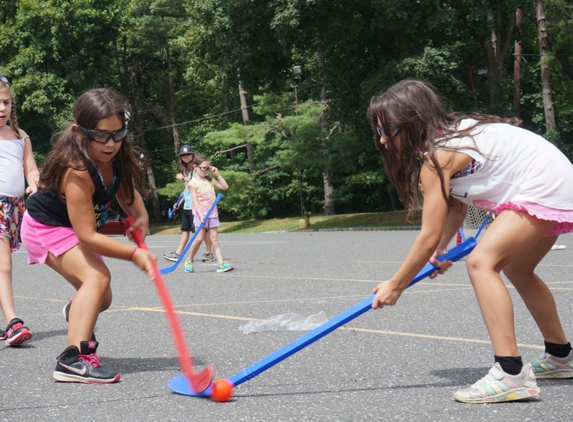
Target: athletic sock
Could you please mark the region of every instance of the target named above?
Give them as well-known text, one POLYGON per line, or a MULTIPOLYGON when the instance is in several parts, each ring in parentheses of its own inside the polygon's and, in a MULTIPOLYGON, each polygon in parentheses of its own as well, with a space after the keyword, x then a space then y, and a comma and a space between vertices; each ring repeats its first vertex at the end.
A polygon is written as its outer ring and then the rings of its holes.
POLYGON ((516 375, 520 373, 523 367, 523 364, 521 356, 494 356, 495 362, 499 363, 503 371, 508 374, 512 375, 516 375))
POLYGON ((553 356, 561 358, 567 357, 572 349, 571 345, 569 342, 565 344, 559 344, 544 342, 545 346, 545 352, 553 356))

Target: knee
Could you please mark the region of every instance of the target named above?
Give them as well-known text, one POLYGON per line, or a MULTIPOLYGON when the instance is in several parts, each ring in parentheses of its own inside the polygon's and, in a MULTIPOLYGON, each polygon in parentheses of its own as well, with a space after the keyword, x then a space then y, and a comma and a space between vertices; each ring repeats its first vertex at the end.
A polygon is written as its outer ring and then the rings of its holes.
POLYGON ((111 288, 110 290, 111 276, 108 270, 104 272, 93 272, 87 279, 83 284, 87 286, 98 291, 103 295, 106 295, 109 290, 109 295, 111 298, 111 288))

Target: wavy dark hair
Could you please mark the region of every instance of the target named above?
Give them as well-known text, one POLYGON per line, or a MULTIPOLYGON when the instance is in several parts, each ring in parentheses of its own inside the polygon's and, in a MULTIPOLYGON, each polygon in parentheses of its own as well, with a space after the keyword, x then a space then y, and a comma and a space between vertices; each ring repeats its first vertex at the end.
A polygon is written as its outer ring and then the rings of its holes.
MULTIPOLYGON (((66 201, 60 191, 62 178, 67 169, 71 169, 79 171, 85 171, 93 164, 88 151, 90 140, 83 132, 72 130, 72 122, 67 127, 54 135, 52 139, 54 145, 42 168, 38 187, 45 190, 57 189, 61 200, 66 201)), ((127 123, 128 110, 125 100, 113 90, 105 88, 90 89, 80 96, 73 105, 72 112, 75 123, 89 130, 95 130, 99 120, 113 115, 117 116, 125 127, 127 123)), ((145 196, 146 192, 144 187, 142 167, 139 159, 140 153, 132 143, 129 132, 122 142, 120 150, 114 158, 121 175, 121 184, 127 196, 129 205, 133 204, 135 197, 134 188, 145 196)))
POLYGON ((417 80, 403 80, 379 95, 372 98, 367 111, 367 117, 374 133, 374 145, 382 155, 385 172, 395 186, 401 201, 408 210, 418 209, 423 201, 420 183, 420 175, 426 153, 431 165, 436 169, 440 179, 444 198, 451 206, 453 202, 444 186, 444 175, 435 156, 436 149, 453 149, 445 147, 445 142, 450 139, 462 137, 469 137, 475 140, 472 135, 478 126, 493 123, 506 123, 518 126, 522 122, 514 117, 508 119, 485 114, 446 113, 441 95, 430 84, 417 80), (390 124, 399 124, 402 128, 400 135, 400 150, 396 149, 392 142, 387 143, 388 148, 381 144, 376 128, 380 122, 384 133, 390 133, 390 124), (467 117, 478 121, 466 129, 458 130, 460 122, 467 117))

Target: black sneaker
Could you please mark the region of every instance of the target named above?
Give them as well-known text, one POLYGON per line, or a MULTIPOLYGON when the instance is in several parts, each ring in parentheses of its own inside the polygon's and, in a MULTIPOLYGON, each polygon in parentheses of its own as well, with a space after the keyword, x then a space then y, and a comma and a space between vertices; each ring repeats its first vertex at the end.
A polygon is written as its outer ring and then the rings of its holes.
MULTIPOLYGON (((62 313, 68 323, 69 321, 69 314, 72 302, 72 300, 68 300, 70 301, 63 307, 62 312, 62 313)), ((92 335, 90 341, 97 341, 96 338, 95 333, 92 333, 92 335)))
POLYGON ((113 383, 120 380, 120 374, 108 370, 102 367, 99 361, 99 356, 95 353, 98 346, 98 342, 92 341, 81 341, 80 346, 81 351, 75 346, 68 346, 58 358, 58 362, 52 376, 56 381, 65 382, 90 383, 90 384, 113 383))
POLYGON ((4 335, 6 345, 11 346, 21 344, 30 339, 34 336, 24 324, 22 320, 18 318, 14 318, 9 323, 4 335))
POLYGON ((204 253, 202 257, 202 262, 213 262, 215 259, 214 254, 212 253, 204 253))

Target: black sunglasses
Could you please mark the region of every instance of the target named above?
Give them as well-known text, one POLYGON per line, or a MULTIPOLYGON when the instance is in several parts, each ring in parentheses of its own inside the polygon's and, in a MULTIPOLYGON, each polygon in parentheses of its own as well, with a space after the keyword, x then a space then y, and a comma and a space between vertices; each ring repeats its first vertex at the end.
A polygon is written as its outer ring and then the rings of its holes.
POLYGON ((386 136, 383 131, 382 127, 378 126, 375 126, 376 131, 378 135, 382 138, 383 137, 388 139, 392 139, 398 135, 402 130, 402 126, 398 124, 391 124, 389 125, 390 129, 390 136, 386 136))
POLYGON ((10 85, 10 83, 8 79, 4 76, 0 75, 0 82, 2 82, 8 85, 9 87, 10 85))
POLYGON ((116 131, 112 132, 97 130, 90 130, 86 129, 79 125, 78 126, 87 136, 89 140, 104 144, 108 142, 111 138, 116 143, 123 141, 127 134, 128 130, 127 128, 123 128, 116 131))

